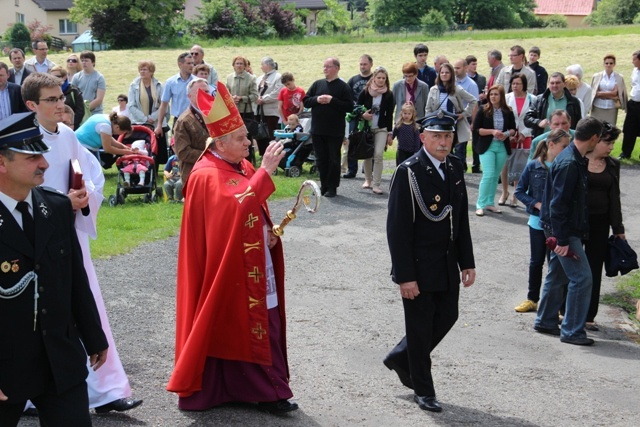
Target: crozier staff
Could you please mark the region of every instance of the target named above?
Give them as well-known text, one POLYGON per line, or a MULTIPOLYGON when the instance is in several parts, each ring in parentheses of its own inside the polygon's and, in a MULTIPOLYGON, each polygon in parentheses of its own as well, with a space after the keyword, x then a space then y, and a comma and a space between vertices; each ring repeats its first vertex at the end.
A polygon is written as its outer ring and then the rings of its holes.
POLYGON ((475 267, 468 215, 468 200, 464 177, 464 166, 460 158, 450 155, 456 121, 455 115, 440 111, 425 117, 420 138, 424 148, 398 166, 392 180, 389 196, 387 227, 387 236, 392 264, 392 280, 398 284, 403 303, 406 328, 406 335, 384 360, 385 366, 396 371, 402 384, 414 390, 414 400, 421 409, 440 413, 442 408, 436 397, 431 371, 431 353, 457 320, 458 312, 459 285, 461 281, 465 287, 471 286, 475 279, 475 267))

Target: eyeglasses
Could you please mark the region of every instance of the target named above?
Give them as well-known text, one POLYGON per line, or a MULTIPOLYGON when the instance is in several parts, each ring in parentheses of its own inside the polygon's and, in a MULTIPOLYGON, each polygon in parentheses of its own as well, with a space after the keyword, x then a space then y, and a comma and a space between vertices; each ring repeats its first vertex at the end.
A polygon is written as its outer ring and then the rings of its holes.
POLYGON ((55 104, 59 102, 65 102, 66 98, 65 95, 61 95, 60 97, 51 97, 40 99, 38 100, 49 104, 55 104))
POLYGON ((191 52, 190 54, 193 56, 198 56, 201 54, 198 52, 191 52))
POLYGON ((403 74, 404 78, 411 78, 416 76, 416 74, 404 74, 404 76, 403 74))
POLYGON ((47 51, 49 50, 48 47, 44 47, 46 48, 37 48, 34 50, 43 51, 47 51))
POLYGON ((117 101, 120 102, 127 102, 127 100, 120 98, 118 98, 117 101))
POLYGON ((76 59, 70 58, 65 62, 70 63, 76 63, 79 61, 76 59))

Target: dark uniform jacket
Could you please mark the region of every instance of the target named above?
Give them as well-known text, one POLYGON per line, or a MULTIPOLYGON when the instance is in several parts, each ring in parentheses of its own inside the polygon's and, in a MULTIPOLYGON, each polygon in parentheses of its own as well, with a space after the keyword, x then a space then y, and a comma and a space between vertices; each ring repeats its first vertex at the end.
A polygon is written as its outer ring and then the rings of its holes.
POLYGON ((472 244, 468 218, 468 200, 462 162, 451 154, 446 158, 447 169, 446 181, 443 180, 423 148, 413 156, 398 166, 392 180, 389 196, 389 206, 387 222, 387 233, 392 262, 392 278, 395 283, 417 281, 420 292, 448 291, 460 285, 460 270, 475 268, 472 244), (433 221, 423 214, 420 203, 432 217, 439 217, 447 205, 451 205, 453 210, 453 228, 449 215, 437 223, 433 221), (418 185, 422 202, 413 194, 410 183, 411 171, 418 185))
POLYGON ((0 390, 9 397, 9 402, 19 402, 38 395, 53 383, 56 391, 60 393, 84 381, 88 374, 86 366, 87 354, 94 354, 107 348, 108 344, 102 329, 99 316, 83 265, 82 255, 74 226, 74 217, 68 197, 53 191, 35 187, 32 191, 33 211, 35 226, 35 251, 27 237, 5 205, 0 202, 0 287, 6 289, 11 288, 30 271, 37 273, 37 324, 34 332, 34 282, 29 283, 20 295, 12 299, 0 299, 0 390))

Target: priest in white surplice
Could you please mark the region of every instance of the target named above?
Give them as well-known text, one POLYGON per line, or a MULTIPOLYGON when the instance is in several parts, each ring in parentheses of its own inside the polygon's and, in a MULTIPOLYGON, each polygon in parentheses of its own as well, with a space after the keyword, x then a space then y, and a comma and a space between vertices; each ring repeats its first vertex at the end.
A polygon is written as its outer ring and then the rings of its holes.
POLYGON ((45 143, 52 148, 45 156, 50 166, 46 173, 44 185, 58 190, 68 195, 76 212, 75 226, 82 251, 85 268, 100 315, 103 329, 109 344, 107 362, 96 372, 90 369, 87 379, 90 406, 98 413, 113 411, 125 411, 139 406, 143 401, 131 398, 131 388, 114 343, 104 303, 91 257, 88 237, 95 239, 97 235, 96 220, 103 198, 104 175, 97 158, 80 145, 72 130, 61 123, 65 98, 60 87, 61 81, 49 74, 33 73, 23 82, 22 95, 28 108, 36 114, 45 143), (69 191, 69 176, 70 162, 73 158, 78 160, 82 171, 85 188, 69 191), (87 206, 91 211, 85 216, 80 208, 87 206))

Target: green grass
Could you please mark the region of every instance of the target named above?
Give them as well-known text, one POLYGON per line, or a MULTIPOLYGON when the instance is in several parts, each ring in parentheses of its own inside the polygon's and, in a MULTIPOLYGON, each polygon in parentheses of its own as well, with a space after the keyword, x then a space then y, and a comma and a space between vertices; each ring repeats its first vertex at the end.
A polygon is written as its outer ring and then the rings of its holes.
POLYGON ((618 281, 616 285, 617 291, 612 294, 607 294, 602 297, 602 302, 611 305, 619 307, 623 309, 629 313, 629 318, 640 324, 635 318, 636 306, 636 301, 640 299, 640 273, 636 272, 618 281))

